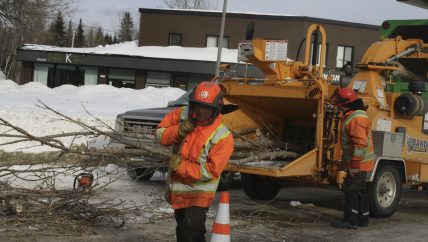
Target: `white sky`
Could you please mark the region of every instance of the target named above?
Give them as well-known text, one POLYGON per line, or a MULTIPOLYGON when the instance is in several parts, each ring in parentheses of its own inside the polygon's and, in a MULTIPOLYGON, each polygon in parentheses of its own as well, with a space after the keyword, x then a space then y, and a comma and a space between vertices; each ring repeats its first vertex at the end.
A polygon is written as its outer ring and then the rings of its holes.
MULTIPOLYGON (((361 23, 380 25, 385 19, 426 19, 428 16, 428 10, 422 9, 393 0, 299 0, 301 1, 292 0, 228 0, 228 11, 241 12, 292 15, 307 16, 361 23)), ((105 30, 114 31, 118 29, 120 18, 120 13, 124 11, 130 11, 136 24, 139 20, 139 8, 163 8, 163 0, 80 0, 80 11, 74 18, 75 23, 80 17, 86 25, 98 24, 102 26, 105 30)), ((217 6, 217 10, 222 10, 223 0, 215 0, 212 2, 218 2, 217 6)))

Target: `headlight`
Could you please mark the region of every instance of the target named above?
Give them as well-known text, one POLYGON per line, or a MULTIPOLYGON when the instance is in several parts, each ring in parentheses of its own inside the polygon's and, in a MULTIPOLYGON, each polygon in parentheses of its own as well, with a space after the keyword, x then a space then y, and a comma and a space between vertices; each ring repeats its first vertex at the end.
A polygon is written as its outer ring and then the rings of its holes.
POLYGON ((117 132, 123 132, 124 120, 122 117, 118 116, 115 121, 114 130, 117 132))

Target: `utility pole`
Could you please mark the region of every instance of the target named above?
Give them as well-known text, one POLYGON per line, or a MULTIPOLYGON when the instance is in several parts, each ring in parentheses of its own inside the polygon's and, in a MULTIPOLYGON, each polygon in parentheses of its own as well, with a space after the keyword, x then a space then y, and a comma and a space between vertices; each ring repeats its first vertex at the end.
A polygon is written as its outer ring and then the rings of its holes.
POLYGON ((226 14, 227 4, 227 0, 224 0, 223 6, 223 10, 221 24, 220 34, 218 44, 218 48, 217 61, 216 66, 215 77, 219 77, 220 69, 219 71, 220 65, 222 52, 223 44, 224 29, 226 14))
POLYGON ((71 44, 71 48, 74 48, 75 35, 76 31, 74 29, 73 31, 71 44))

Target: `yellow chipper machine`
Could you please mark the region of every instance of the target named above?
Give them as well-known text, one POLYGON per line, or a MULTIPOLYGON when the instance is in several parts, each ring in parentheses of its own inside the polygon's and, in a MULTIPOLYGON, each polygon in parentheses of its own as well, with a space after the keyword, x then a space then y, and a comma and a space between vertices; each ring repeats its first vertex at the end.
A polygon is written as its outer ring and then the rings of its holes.
MULTIPOLYGON (((220 81, 227 102, 239 105, 239 109, 234 112, 224 115, 224 122, 233 131, 235 138, 235 151, 226 170, 240 173, 243 189, 248 196, 255 199, 273 199, 281 188, 279 181, 289 181, 316 185, 340 183, 343 172, 339 171, 338 165, 341 155, 339 135, 340 115, 336 109, 329 101, 335 89, 340 88, 329 76, 323 78, 326 47, 326 32, 322 26, 314 24, 307 31, 304 61, 300 61, 287 59, 287 41, 255 39, 239 43, 239 59, 257 66, 264 74, 264 78, 225 78, 220 81)), ((401 195, 402 183, 409 183, 420 188, 428 181, 428 120, 424 119, 428 104, 423 95, 428 67, 428 45, 417 39, 404 40, 398 37, 377 42, 368 49, 358 67, 359 71, 348 85, 354 89, 367 106, 367 111, 372 122, 372 128, 376 157, 374 170, 370 176, 370 202, 372 215, 379 217, 390 217, 397 209, 401 195), (401 93, 391 93, 386 91, 386 83, 391 84, 394 76, 402 75, 409 84, 409 92, 401 93), (420 76, 422 79, 411 79, 410 76, 420 76)))

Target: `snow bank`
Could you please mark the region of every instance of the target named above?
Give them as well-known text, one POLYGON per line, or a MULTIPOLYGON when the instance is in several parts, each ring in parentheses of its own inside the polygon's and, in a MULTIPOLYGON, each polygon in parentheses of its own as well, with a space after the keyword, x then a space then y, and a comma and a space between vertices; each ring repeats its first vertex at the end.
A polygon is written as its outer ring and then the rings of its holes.
MULTIPOLYGON (((125 111, 140 108, 161 107, 166 106, 169 101, 174 100, 184 93, 183 90, 175 88, 160 88, 148 87, 144 89, 138 90, 126 88, 116 88, 111 86, 105 85, 82 86, 78 87, 70 85, 65 85, 51 89, 42 84, 33 82, 21 86, 10 80, 0 80, 0 117, 16 126, 28 131, 35 136, 43 136, 64 133, 82 131, 80 127, 63 120, 53 113, 38 107, 41 102, 58 111, 80 121, 92 126, 101 126, 91 115, 94 116, 110 126, 114 125, 116 115, 125 111)), ((24 143, 12 144, 4 146, 0 146, 0 150, 8 152, 19 151, 35 153, 52 150, 51 148, 28 142, 24 143)), ((0 125, 0 134, 16 134, 8 128, 0 125)), ((85 144, 91 141, 86 137, 81 137, 73 142, 79 144, 83 143, 85 144)), ((4 138, 0 137, 0 144, 14 140, 11 138, 4 138)), ((67 145, 71 144, 72 138, 62 140, 67 145)), ((98 145, 109 141, 107 140, 97 140, 98 145)))

